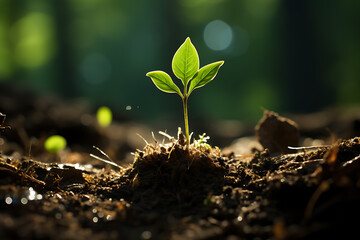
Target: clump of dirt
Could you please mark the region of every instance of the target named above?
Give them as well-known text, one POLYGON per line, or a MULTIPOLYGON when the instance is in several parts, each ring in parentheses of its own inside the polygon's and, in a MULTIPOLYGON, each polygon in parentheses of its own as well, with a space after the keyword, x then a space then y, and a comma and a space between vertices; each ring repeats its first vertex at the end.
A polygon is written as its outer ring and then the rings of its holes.
POLYGON ((156 202, 157 205, 170 204, 180 204, 183 206, 189 206, 202 204, 206 196, 210 194, 220 194, 224 180, 225 168, 220 164, 221 154, 219 149, 209 148, 198 146, 194 143, 187 148, 183 133, 179 129, 178 140, 169 136, 170 142, 166 144, 161 144, 157 142, 153 145, 147 143, 143 150, 137 150, 135 156, 134 165, 128 174, 135 190, 142 193, 139 200, 150 202, 156 202), (162 202, 164 198, 166 201, 162 202))
POLYGON ((256 137, 263 147, 268 149, 272 153, 292 153, 296 151, 288 148, 288 146, 297 146, 299 143, 300 134, 298 126, 295 122, 290 119, 280 116, 276 113, 268 110, 264 110, 263 116, 255 128, 256 137))

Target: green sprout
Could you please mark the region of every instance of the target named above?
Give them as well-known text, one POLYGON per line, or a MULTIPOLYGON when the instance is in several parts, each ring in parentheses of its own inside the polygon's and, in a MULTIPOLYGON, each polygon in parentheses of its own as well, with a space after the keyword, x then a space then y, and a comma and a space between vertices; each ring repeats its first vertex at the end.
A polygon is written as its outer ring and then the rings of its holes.
POLYGON ((105 127, 109 126, 111 124, 112 120, 112 112, 109 107, 103 106, 97 110, 97 115, 96 113, 97 120, 100 126, 105 127))
POLYGON ((211 138, 208 136, 206 136, 206 133, 201 134, 203 135, 199 135, 199 140, 196 140, 195 138, 194 143, 195 147, 200 148, 210 149, 212 147, 206 142, 211 138))
POLYGON ((189 37, 188 37, 175 53, 172 62, 172 68, 174 75, 182 82, 184 89, 182 93, 177 85, 176 85, 168 74, 162 71, 152 71, 147 73, 146 76, 149 76, 158 89, 167 93, 177 93, 181 97, 183 104, 185 126, 186 138, 186 147, 189 148, 190 139, 189 134, 188 114, 187 105, 188 99, 193 90, 202 87, 214 79, 218 72, 219 68, 223 65, 224 61, 220 61, 209 64, 199 69, 199 57, 196 49, 192 43, 189 37))
POLYGON ((61 150, 62 150, 66 147, 67 143, 65 138, 59 135, 53 135, 49 137, 45 140, 44 146, 47 151, 54 154, 61 150))

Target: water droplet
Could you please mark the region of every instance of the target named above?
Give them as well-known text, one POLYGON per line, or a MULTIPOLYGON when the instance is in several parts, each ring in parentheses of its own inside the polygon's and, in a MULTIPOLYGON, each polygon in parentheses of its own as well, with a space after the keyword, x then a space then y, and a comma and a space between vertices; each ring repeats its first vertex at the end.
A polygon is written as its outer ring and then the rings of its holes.
POLYGON ((97 209, 94 208, 92 211, 93 213, 97 213, 97 209))
POLYGON ((62 214, 60 213, 56 213, 55 216, 56 220, 57 218, 58 220, 62 218, 62 214))
POLYGON ((28 199, 24 197, 22 199, 21 197, 21 202, 24 206, 25 205, 28 203, 28 199))
POLYGON ((102 218, 106 215, 102 212, 99 212, 98 215, 99 218, 102 218))
POLYGON ((96 217, 94 217, 93 220, 94 223, 97 223, 98 222, 98 218, 96 217))
POLYGON ((110 221, 114 218, 110 215, 107 215, 106 218, 107 221, 110 221))
POLYGON ((42 200, 43 198, 44 197, 40 194, 37 194, 36 197, 37 200, 42 200))
POLYGON ((31 200, 35 200, 36 196, 36 192, 31 186, 28 191, 28 192, 27 196, 28 200, 33 201, 31 200))
POLYGON ((238 220, 239 222, 243 220, 243 217, 242 216, 238 216, 237 218, 237 222, 238 220))
POLYGON ((126 105, 126 110, 128 111, 132 109, 132 107, 128 105, 127 107, 126 105))
POLYGON ((6 197, 5 199, 5 203, 9 205, 12 204, 13 201, 11 197, 6 197))
POLYGON ((150 239, 151 239, 152 235, 151 231, 144 231, 143 233, 142 231, 141 238, 143 239, 147 239, 145 240, 150 239))

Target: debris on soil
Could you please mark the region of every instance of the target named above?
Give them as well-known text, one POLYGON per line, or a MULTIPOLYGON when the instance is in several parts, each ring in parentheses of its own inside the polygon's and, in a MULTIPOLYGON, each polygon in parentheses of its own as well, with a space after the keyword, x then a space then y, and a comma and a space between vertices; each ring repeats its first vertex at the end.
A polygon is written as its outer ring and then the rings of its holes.
MULTIPOLYGON (((159 143, 156 139, 154 144, 147 143, 143 150, 136 150, 133 164, 117 170, 95 164, 43 163, 28 157, 17 158, 0 154, 0 239, 183 239, 304 239, 344 237, 357 233, 357 222, 352 220, 360 214, 359 200, 360 196, 360 138, 339 141, 330 147, 305 149, 299 153, 272 155, 267 151, 257 152, 248 160, 231 153, 223 155, 218 148, 208 148, 192 144, 188 151, 185 146, 185 139, 181 131, 176 139, 171 137, 168 143, 159 143)), ((80 154, 76 157, 83 162, 90 161, 90 157, 80 154)), ((72 158, 72 154, 66 156, 72 158)))
MULTIPOLYGON (((0 116, 0 239, 81 239, 126 239, 296 239, 349 239, 358 234, 358 224, 356 220, 360 214, 360 137, 348 138, 324 146, 316 135, 305 135, 311 137, 309 145, 292 153, 279 152, 275 155, 269 148, 264 150, 253 137, 243 138, 235 142, 236 147, 222 151, 196 140, 187 151, 184 136, 180 131, 176 139, 166 134, 163 141, 154 140, 150 145, 145 139, 146 147, 136 151, 130 159, 124 158, 124 152, 135 150, 127 141, 138 133, 143 134, 141 126, 131 123, 115 125, 107 130, 96 129, 88 113, 79 110, 73 111, 69 105, 48 101, 32 101, 30 96, 25 104, 19 96, 14 103, 10 92, 0 88, 0 110, 7 118, 0 116), (47 153, 43 147, 43 137, 58 133, 66 136, 71 146, 55 154, 47 153), (123 167, 119 169, 92 158, 89 150, 94 144, 106 153, 117 152, 108 155, 123 167), (76 142, 80 147, 73 147, 76 142)), ((298 144, 273 133, 269 138, 276 142, 280 139, 284 148, 298 144)), ((274 122, 283 121, 282 117, 276 116, 274 122)), ((310 134, 313 125, 305 130, 310 134)), ((265 127, 268 133, 275 128, 265 127)), ((283 127, 286 123, 276 123, 283 127)))
POLYGON ((262 145, 263 147, 268 149, 272 153, 291 153, 295 151, 287 147, 289 146, 298 146, 299 142, 300 135, 299 130, 297 124, 293 121, 287 118, 280 116, 276 113, 268 110, 264 110, 263 116, 255 128, 255 133, 258 140, 262 145))

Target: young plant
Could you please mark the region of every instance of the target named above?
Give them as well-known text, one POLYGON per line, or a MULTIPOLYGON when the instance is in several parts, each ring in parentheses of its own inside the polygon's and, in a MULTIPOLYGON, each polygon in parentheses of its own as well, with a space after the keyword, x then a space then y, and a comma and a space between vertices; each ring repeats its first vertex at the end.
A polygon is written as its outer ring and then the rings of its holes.
POLYGON ((206 133, 201 134, 203 135, 199 135, 199 140, 194 139, 194 146, 198 148, 202 148, 209 149, 212 147, 206 142, 211 138, 208 136, 206 136, 206 133))
POLYGON ((186 138, 186 147, 189 148, 190 139, 189 138, 189 133, 188 114, 187 105, 188 99, 193 90, 202 87, 214 79, 218 72, 219 68, 223 65, 224 61, 220 61, 209 64, 199 69, 199 57, 196 49, 192 43, 189 37, 188 37, 175 53, 172 60, 172 69, 175 76, 180 79, 184 88, 182 93, 177 85, 176 85, 168 74, 162 71, 152 71, 147 73, 146 76, 149 76, 158 89, 167 93, 177 93, 181 97, 183 104, 186 138))

